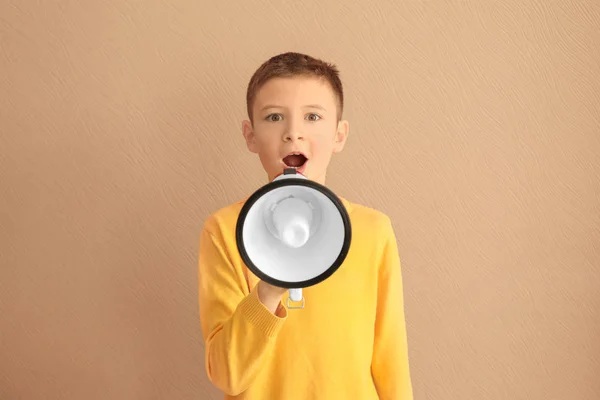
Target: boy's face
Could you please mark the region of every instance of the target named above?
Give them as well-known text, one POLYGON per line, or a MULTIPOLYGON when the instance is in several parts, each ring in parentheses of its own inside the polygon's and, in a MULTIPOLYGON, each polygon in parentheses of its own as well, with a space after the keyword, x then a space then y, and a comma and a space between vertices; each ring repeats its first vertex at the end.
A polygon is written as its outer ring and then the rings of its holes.
POLYGON ((263 85, 257 94, 253 106, 253 123, 247 120, 243 122, 243 132, 249 151, 258 154, 270 182, 287 167, 296 167, 297 171, 314 181, 325 185, 326 171, 333 153, 339 152, 343 149, 348 133, 348 122, 338 121, 337 110, 337 100, 333 90, 327 81, 312 77, 294 77, 292 78, 273 78, 263 85), (301 153, 301 156, 288 156, 294 153, 301 153))

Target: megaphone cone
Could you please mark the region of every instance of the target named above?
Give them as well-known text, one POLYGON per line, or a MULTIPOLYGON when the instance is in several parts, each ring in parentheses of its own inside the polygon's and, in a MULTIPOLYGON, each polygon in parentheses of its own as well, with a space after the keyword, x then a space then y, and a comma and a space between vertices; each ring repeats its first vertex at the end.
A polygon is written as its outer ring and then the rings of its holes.
POLYGON ((289 308, 301 308, 305 305, 301 289, 318 284, 328 278, 340 268, 348 253, 351 241, 351 227, 349 215, 340 199, 328 188, 303 176, 292 169, 286 169, 282 174, 253 193, 242 206, 236 225, 236 238, 238 251, 244 263, 258 278, 274 286, 290 289, 288 304, 289 308), (302 301, 302 307, 293 307, 289 303, 290 299, 295 302, 302 301))

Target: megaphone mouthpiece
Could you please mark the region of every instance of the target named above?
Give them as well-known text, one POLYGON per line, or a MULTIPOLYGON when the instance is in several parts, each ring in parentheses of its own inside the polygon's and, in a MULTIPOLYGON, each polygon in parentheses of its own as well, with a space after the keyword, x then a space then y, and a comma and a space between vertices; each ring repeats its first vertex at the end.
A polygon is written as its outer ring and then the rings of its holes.
POLYGON ((289 246, 295 248, 303 246, 309 239, 312 220, 312 211, 309 205, 303 200, 294 197, 290 197, 284 199, 275 205, 272 216, 274 225, 279 235, 279 239, 289 246))

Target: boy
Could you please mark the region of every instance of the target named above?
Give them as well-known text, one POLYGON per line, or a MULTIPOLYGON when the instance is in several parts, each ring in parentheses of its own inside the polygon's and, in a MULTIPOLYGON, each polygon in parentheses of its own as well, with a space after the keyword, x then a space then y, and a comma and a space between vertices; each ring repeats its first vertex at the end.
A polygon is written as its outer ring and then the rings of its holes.
MULTIPOLYGON (((200 240, 199 265, 199 293, 200 313, 206 353, 205 365, 209 379, 226 394, 225 399, 280 400, 372 400, 412 400, 412 388, 409 372, 401 271, 395 235, 389 218, 384 213, 341 199, 349 214, 353 231, 351 246, 345 262, 331 277, 321 283, 303 290, 307 303, 305 308, 288 310, 285 303, 287 289, 278 288, 261 281, 245 267, 238 253, 235 240, 235 225, 244 200, 224 208, 211 215, 205 223, 200 240)), ((309 179, 324 184, 331 156, 343 149, 348 133, 348 122, 342 120, 343 100, 342 85, 335 66, 303 54, 285 53, 267 60, 251 78, 247 93, 248 120, 243 122, 242 130, 248 149, 258 155, 270 182, 287 167, 296 167, 309 179)))

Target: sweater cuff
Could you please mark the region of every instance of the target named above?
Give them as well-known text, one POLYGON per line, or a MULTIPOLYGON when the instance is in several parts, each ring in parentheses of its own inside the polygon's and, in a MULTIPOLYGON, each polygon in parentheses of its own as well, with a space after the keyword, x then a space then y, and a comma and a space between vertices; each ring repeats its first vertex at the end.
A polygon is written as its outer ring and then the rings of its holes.
POLYGON ((281 317, 273 314, 259 299, 256 286, 251 292, 240 304, 240 309, 242 313, 252 324, 258 328, 268 337, 275 337, 287 319, 287 309, 280 304, 277 312, 281 317))

